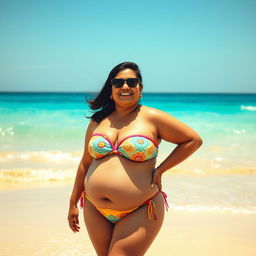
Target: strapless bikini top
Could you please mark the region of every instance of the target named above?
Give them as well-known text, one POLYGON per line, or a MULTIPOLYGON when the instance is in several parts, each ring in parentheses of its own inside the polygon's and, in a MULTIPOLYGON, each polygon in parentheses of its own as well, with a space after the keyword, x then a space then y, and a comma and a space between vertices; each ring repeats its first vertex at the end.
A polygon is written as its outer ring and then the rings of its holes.
POLYGON ((127 158, 128 159, 139 162, 145 161, 153 158, 157 156, 158 150, 158 146, 153 140, 148 137, 141 135, 134 135, 128 136, 121 140, 116 147, 113 144, 104 134, 94 133, 91 138, 88 145, 88 150, 91 156, 96 159, 101 158, 107 155, 114 154, 118 154, 127 158))

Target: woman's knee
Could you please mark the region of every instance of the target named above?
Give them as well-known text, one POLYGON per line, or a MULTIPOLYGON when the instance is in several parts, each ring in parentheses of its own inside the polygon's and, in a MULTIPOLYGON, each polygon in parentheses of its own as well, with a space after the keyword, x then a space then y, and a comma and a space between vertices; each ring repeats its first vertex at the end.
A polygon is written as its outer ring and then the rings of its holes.
POLYGON ((121 246, 122 247, 117 246, 113 246, 115 247, 112 247, 109 251, 107 256, 143 256, 145 254, 146 250, 143 250, 134 248, 131 246, 128 248, 124 248, 121 246))
POLYGON ((107 256, 144 256, 142 255, 137 255, 123 250, 117 249, 113 250, 111 250, 108 254, 107 256))

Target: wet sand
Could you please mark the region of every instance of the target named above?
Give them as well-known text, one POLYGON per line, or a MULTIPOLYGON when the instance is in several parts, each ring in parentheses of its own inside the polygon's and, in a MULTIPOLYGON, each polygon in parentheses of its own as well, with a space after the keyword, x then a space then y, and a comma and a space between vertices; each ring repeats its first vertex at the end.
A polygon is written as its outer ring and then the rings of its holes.
MULTIPOLYGON (((8 185, 0 191, 0 201, 1 205, 0 220, 1 256, 13 255, 28 256, 32 255, 43 256, 92 256, 96 255, 86 232, 84 224, 82 220, 82 212, 80 212, 81 232, 74 234, 69 228, 66 219, 67 215, 69 196, 72 188, 72 184, 55 183, 42 185, 37 184, 28 187, 24 186, 14 189, 14 186, 10 186, 11 189, 7 189, 8 185)), ((193 212, 182 210, 178 210, 172 207, 169 210, 166 214, 163 226, 158 236, 145 256, 194 256, 214 256, 218 255, 229 256, 256 256, 256 214, 248 214, 225 212, 221 213, 213 212, 193 212)), ((170 198, 168 203, 172 204, 170 198)))

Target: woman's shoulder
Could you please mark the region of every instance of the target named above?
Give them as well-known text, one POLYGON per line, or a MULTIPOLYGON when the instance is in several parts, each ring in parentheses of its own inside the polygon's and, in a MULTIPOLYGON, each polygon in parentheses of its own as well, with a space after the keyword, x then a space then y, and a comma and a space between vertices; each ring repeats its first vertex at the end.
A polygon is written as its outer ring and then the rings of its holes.
POLYGON ((172 116, 171 115, 163 111, 156 108, 151 107, 143 105, 142 104, 141 109, 142 113, 147 117, 155 119, 157 119, 165 117, 168 115, 168 116, 172 116))
POLYGON ((87 127, 87 132, 91 132, 92 133, 98 125, 100 123, 95 122, 97 121, 91 120, 90 121, 87 127))

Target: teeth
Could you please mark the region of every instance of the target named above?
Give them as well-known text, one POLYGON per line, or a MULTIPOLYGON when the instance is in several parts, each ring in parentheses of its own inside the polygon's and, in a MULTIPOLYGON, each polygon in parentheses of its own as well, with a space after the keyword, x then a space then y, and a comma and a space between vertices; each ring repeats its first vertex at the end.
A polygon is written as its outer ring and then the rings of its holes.
POLYGON ((131 95, 131 93, 121 93, 122 96, 126 96, 131 95))

